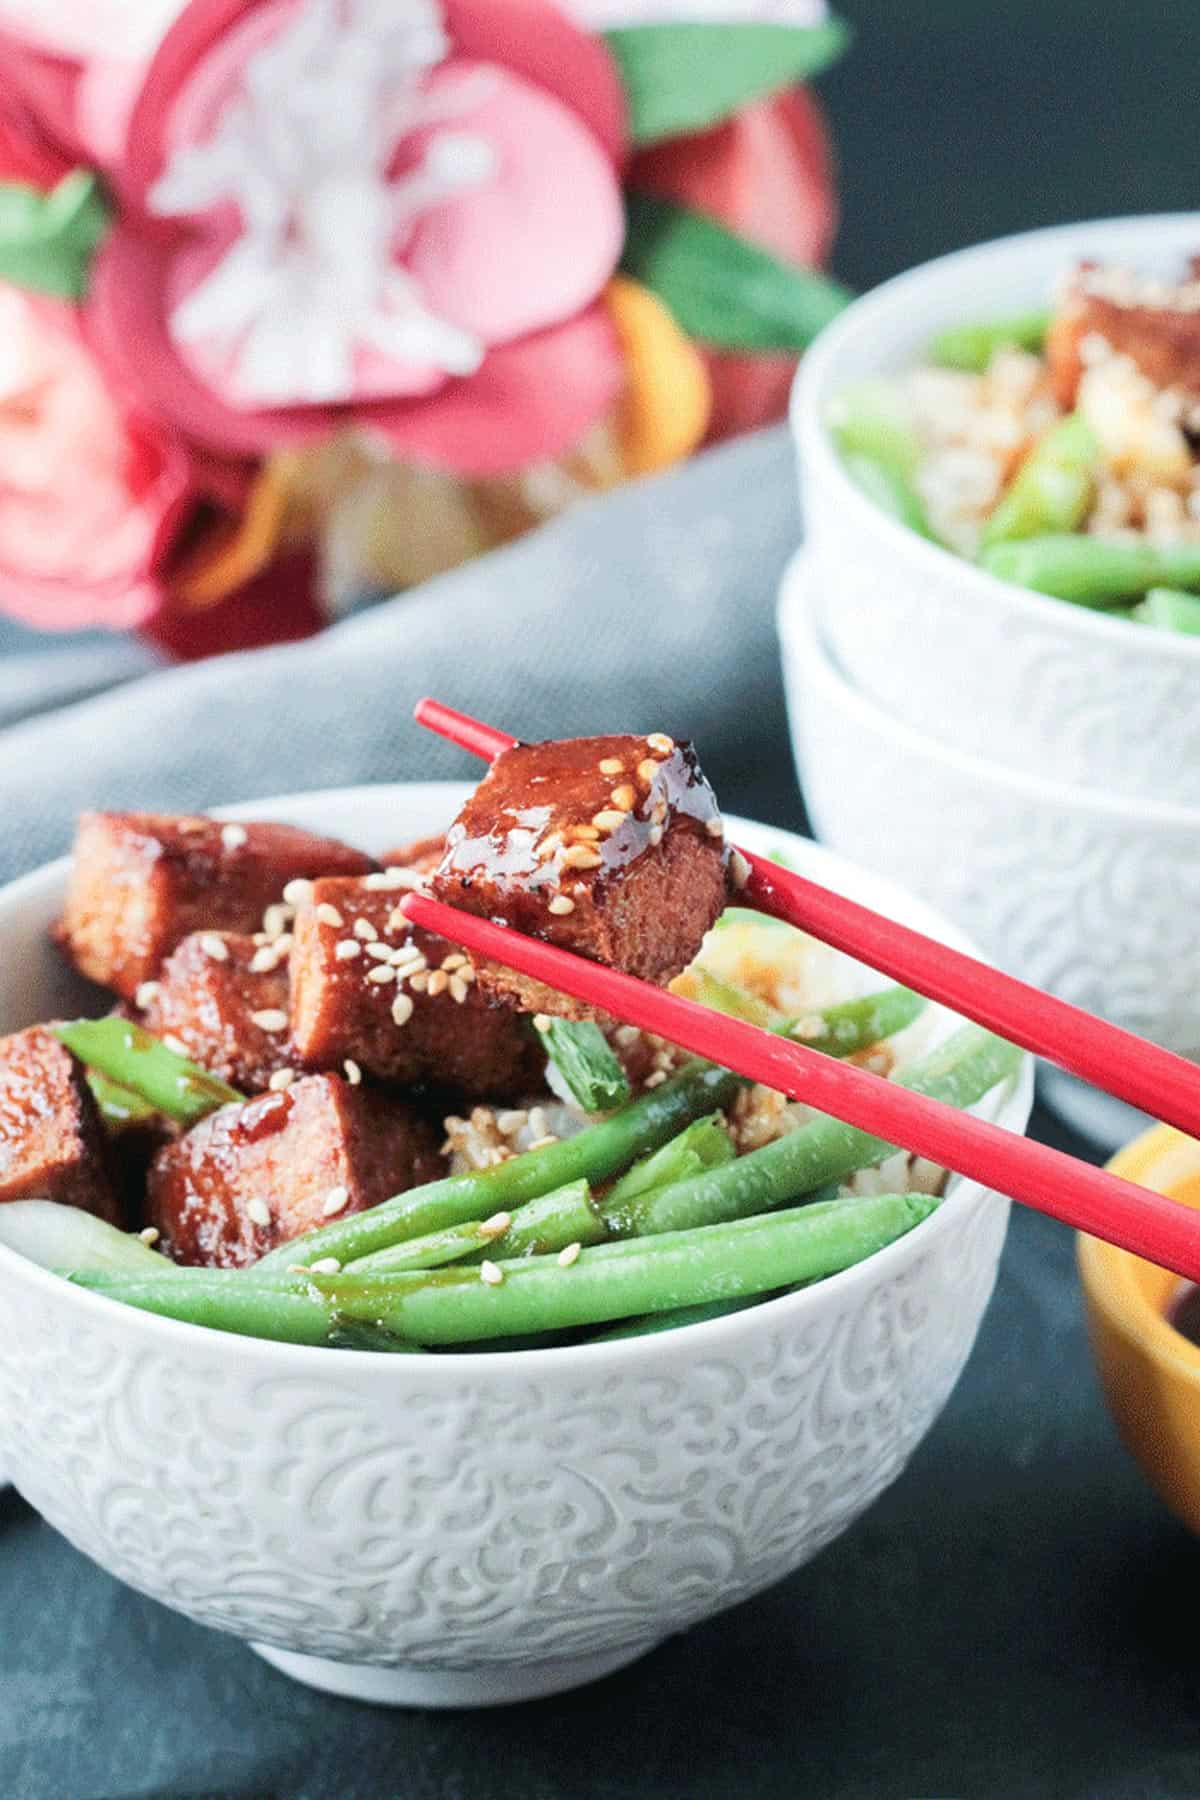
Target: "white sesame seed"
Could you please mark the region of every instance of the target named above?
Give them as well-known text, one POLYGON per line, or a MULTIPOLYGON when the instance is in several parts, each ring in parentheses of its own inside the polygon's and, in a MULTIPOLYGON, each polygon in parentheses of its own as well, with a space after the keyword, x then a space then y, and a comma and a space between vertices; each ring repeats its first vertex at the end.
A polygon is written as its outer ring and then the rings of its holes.
POLYGON ((461 968, 466 964, 467 960, 466 956, 460 952, 453 952, 442 959, 441 968, 449 973, 461 968))
POLYGON ((624 810, 612 808, 599 811, 593 817, 592 823, 602 832, 613 832, 619 829, 625 822, 627 815, 624 810))
POLYGON ((486 1259, 480 1263, 480 1278, 483 1283, 492 1286, 502 1285, 504 1278, 504 1272, 497 1264, 486 1259))
POLYGON ((563 1248, 559 1253, 557 1259, 559 1265, 565 1268, 573 1266, 578 1260, 582 1250, 582 1245, 579 1241, 575 1241, 563 1248))
POLYGON ((459 978, 469 986, 475 983, 476 979, 476 970, 472 965, 468 964, 458 972, 459 978))
POLYGON ((285 885, 282 896, 284 903, 296 908, 310 904, 313 897, 314 885, 312 880, 304 878, 294 878, 285 885))
POLYGON ((662 733, 648 734, 646 741, 650 748, 665 756, 671 755, 675 748, 675 742, 669 735, 662 733))
POLYGON ((362 1072, 358 1063, 354 1059, 346 1058, 343 1064, 344 1074, 350 1086, 359 1086, 362 1081, 362 1072))
POLYGON ((397 932, 410 929, 410 923, 402 908, 398 906, 389 915, 385 929, 390 932, 397 932))
POLYGON ((425 969, 418 969, 416 973, 408 977, 408 985, 414 992, 423 993, 428 989, 429 975, 425 969))
POLYGON ((503 1210, 493 1215, 479 1226, 479 1235, 483 1238, 490 1240, 503 1236, 510 1228, 512 1224, 512 1214, 503 1210))
POLYGON ((551 1016, 544 1013, 539 1013, 534 1015, 533 1020, 534 1027, 542 1034, 550 1029, 552 1022, 551 1016))
POLYGON ((711 837, 718 838, 724 836, 724 823, 722 817, 718 814, 711 817, 706 821, 705 830, 711 837))
POLYGON ((651 758, 645 758, 638 764, 637 771, 639 778, 648 784, 652 783, 657 777, 660 766, 658 762, 651 758))
POLYGON ((629 1048, 638 1043, 641 1036, 639 1028, 629 1025, 620 1025, 614 1034, 617 1044, 624 1048, 629 1048))
POLYGON ((282 903, 275 903, 266 909, 263 916, 263 931, 269 941, 277 941, 286 931, 295 916, 295 910, 292 906, 282 903))
POLYGON ((161 984, 154 980, 148 980, 141 983, 136 990, 135 999, 136 1006, 141 1010, 146 1010, 156 1001, 161 992, 161 984))
POLYGON ((469 985, 460 974, 456 973, 450 976, 449 989, 452 999, 459 1005, 465 1004, 469 993, 469 985))
POLYGON ((382 985, 396 981, 398 972, 388 964, 378 964, 369 971, 366 977, 367 982, 374 985, 382 985))
POLYGON ((442 970, 438 969, 430 973, 428 984, 428 991, 431 997, 436 997, 447 989, 449 982, 449 976, 442 970))
POLYGON ((392 961, 393 952, 390 946, 379 940, 364 943, 365 955, 377 961, 392 961))
POLYGON ((396 996, 391 1009, 392 1021, 398 1026, 404 1026, 411 1018, 414 1008, 413 1001, 409 995, 401 993, 396 996))
POLYGON ((138 1233, 139 1240, 148 1247, 152 1247, 159 1242, 161 1233, 157 1228, 150 1226, 138 1233))
POLYGON ((164 1045, 176 1054, 185 1058, 189 1056, 188 1046, 176 1034, 164 1033, 161 1040, 164 1045))
POLYGON ((222 828, 221 835, 222 843, 225 849, 232 852, 242 847, 246 844, 248 837, 246 829, 241 824, 231 823, 226 825, 222 828))
POLYGON ((271 1212, 266 1202, 256 1197, 249 1200, 246 1204, 246 1213, 249 1220, 257 1226, 265 1228, 271 1225, 271 1212))
POLYGON ((309 1267, 309 1273, 334 1275, 340 1272, 342 1267, 340 1260, 335 1257, 326 1257, 314 1261, 309 1267))
POLYGON ((285 1068, 274 1072, 269 1079, 268 1086, 271 1091, 283 1091, 290 1087, 297 1077, 296 1070, 285 1068))
POLYGON ((624 772, 624 763, 619 757, 607 757, 599 761, 598 768, 601 774, 611 777, 624 772))
POLYGON ((342 928, 345 922, 342 914, 338 908, 328 901, 319 904, 316 908, 316 916, 319 921, 336 929, 342 928))
POLYGON ((600 867, 602 863, 602 856, 588 844, 581 842, 570 845, 563 853, 561 863, 564 868, 576 868, 583 869, 600 867))
POLYGON ((645 1089, 653 1089, 663 1084, 668 1078, 666 1070, 658 1069, 646 1078, 644 1085, 645 1089))
POLYGON ((322 1215, 327 1218, 333 1217, 344 1210, 349 1203, 350 1196, 348 1188, 343 1185, 338 1185, 331 1188, 326 1194, 322 1204, 322 1215))
POLYGON ((559 1140, 555 1134, 550 1133, 546 1133, 535 1139, 528 1145, 528 1149, 532 1151, 541 1149, 557 1143, 559 1140))
POLYGON ((427 970, 428 966, 427 961, 423 954, 410 944, 399 948, 390 954, 390 962, 397 971, 397 978, 402 980, 413 974, 427 970))
POLYGON ((360 957, 362 953, 361 941, 356 938, 341 939, 336 945, 334 951, 335 959, 342 961, 348 961, 360 957))
POLYGON ((367 918, 359 917, 354 922, 353 929, 355 936, 362 941, 374 941, 378 935, 376 928, 367 918))
POLYGON ((264 1032, 271 1033, 281 1032, 288 1027, 288 1014, 279 1008, 266 1008, 251 1012, 251 1022, 264 1032))
POLYGON ((623 812, 630 812, 636 804, 636 789, 629 783, 623 783, 614 788, 610 795, 612 805, 623 812))
POLYGON ((252 974, 260 974, 272 972, 278 968, 283 952, 279 947, 283 942, 283 938, 272 944, 265 945, 256 950, 248 965, 248 972, 252 974))
POLYGON ((751 871, 750 866, 745 857, 739 850, 735 849, 732 853, 730 861, 730 875, 735 887, 741 889, 745 887, 749 879, 751 871))
POLYGON ((383 891, 401 889, 414 890, 422 885, 422 878, 413 869, 395 866, 382 871, 372 873, 363 878, 363 887, 370 891, 383 891))
POLYGON ((648 834, 648 841, 651 847, 656 847, 661 843, 664 833, 664 829, 661 823, 656 823, 651 828, 648 834))
POLYGON ((525 1125, 528 1119, 528 1112, 522 1109, 513 1109, 496 1114, 496 1125, 502 1135, 509 1136, 513 1135, 525 1125))
POLYGON ((575 902, 571 897, 565 894, 558 894, 549 902, 547 911, 554 916, 567 916, 575 911, 575 902))
POLYGON ((205 955, 211 959, 220 962, 224 962, 228 960, 229 953, 227 944, 218 933, 206 933, 201 936, 200 946, 205 955))

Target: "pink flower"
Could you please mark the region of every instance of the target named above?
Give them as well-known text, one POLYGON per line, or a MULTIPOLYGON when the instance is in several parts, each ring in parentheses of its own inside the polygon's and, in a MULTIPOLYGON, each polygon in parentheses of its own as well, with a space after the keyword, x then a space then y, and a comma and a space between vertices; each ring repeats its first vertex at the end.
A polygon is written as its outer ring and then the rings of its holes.
POLYGON ((609 52, 542 0, 192 0, 152 59, 128 129, 129 153, 115 176, 125 209, 94 273, 91 326, 110 357, 152 411, 214 449, 246 455, 323 436, 351 420, 382 435, 392 452, 475 475, 497 473, 566 449, 612 404, 621 380, 620 348, 598 297, 619 256, 624 230, 618 167, 624 152, 623 94, 609 52))
POLYGON ((81 334, 77 312, 67 303, 0 284, 0 609, 42 629, 70 629, 96 625, 124 628, 141 624, 162 602, 161 570, 193 498, 192 469, 182 449, 129 408, 103 375, 81 334))

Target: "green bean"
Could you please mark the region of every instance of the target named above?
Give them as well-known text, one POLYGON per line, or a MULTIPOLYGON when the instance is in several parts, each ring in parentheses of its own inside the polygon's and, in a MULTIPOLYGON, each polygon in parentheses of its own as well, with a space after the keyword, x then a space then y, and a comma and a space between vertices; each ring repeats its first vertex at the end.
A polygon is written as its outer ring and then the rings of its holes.
POLYGON ((1101 444, 1083 416, 1073 413, 1047 430, 1025 458, 1009 486, 987 520, 981 542, 986 547, 1010 540, 1021 540, 1052 532, 1074 532, 1082 523, 1094 499, 1101 444))
POLYGON ((660 1333, 704 1322, 761 1304, 766 1295, 755 1295, 714 1301, 655 1314, 647 1314, 610 1327, 597 1333, 587 1341, 596 1343, 608 1342, 660 1333))
MULTIPOLYGON (((831 1117, 822 1116, 724 1167, 667 1188, 661 1188, 622 1208, 603 1207, 607 1224, 616 1235, 642 1236, 704 1226, 757 1214, 790 1201, 818 1187, 884 1161, 897 1146, 831 1117)), ((1020 1065, 1021 1051, 977 1026, 964 1026, 944 1043, 894 1077, 897 1084, 961 1108, 976 1103, 999 1082, 1015 1074, 1020 1065)))
POLYGON ((1156 587, 1149 590, 1144 600, 1132 609, 1130 615, 1134 620, 1160 630, 1165 630, 1190 635, 1200 635, 1200 596, 1166 587, 1156 587))
POLYGON ((925 998, 904 987, 894 986, 862 997, 834 1004, 787 1023, 784 1028, 786 1035, 834 1057, 846 1057, 865 1050, 907 1028, 923 1013, 927 1004, 925 998))
POLYGON ((1033 352, 1042 351, 1052 316, 1049 309, 1038 309, 1000 321, 970 323, 948 328, 937 334, 930 343, 928 353, 930 360, 938 366, 974 373, 984 373, 999 349, 1015 347, 1033 352))
POLYGON ((136 1094, 156 1110, 184 1125, 191 1125, 222 1105, 244 1101, 244 1096, 168 1046, 139 1025, 115 1016, 96 1020, 83 1019, 50 1027, 81 1062, 136 1094))
POLYGON ((255 1271, 177 1268, 165 1277, 96 1269, 59 1271, 67 1280, 120 1303, 181 1322, 244 1336, 310 1346, 388 1350, 411 1352, 420 1347, 402 1341, 370 1320, 340 1321, 307 1276, 282 1272, 259 1276, 255 1271))
POLYGON ((861 452, 842 452, 843 465, 857 487, 884 512, 918 534, 933 540, 935 535, 929 522, 924 504, 911 480, 897 469, 872 459, 861 452))
POLYGON ((103 1124, 110 1133, 115 1135, 131 1127, 148 1123, 159 1116, 156 1107, 132 1089, 113 1081, 98 1070, 90 1069, 86 1073, 86 1080, 96 1102, 103 1124))
POLYGON ((574 1100, 587 1112, 609 1111, 629 1101, 631 1092, 626 1072, 597 1024, 591 1020, 571 1020, 538 1014, 535 1023, 549 1057, 574 1100))
POLYGON ((405 1241, 346 1265, 356 1273, 430 1268, 456 1261, 477 1261, 485 1257, 495 1260, 560 1250, 573 1243, 592 1244, 600 1241, 608 1234, 592 1201, 587 1181, 578 1181, 533 1199, 510 1215, 508 1226, 497 1228, 505 1215, 501 1214, 488 1221, 474 1221, 405 1241))
POLYGON ((923 504, 914 486, 914 477, 921 460, 921 446, 904 400, 894 383, 876 380, 858 383, 840 392, 828 409, 827 422, 849 476, 883 510, 923 535, 932 536, 923 504))
POLYGON ((575 1136, 510 1159, 491 1168, 454 1175, 397 1196, 376 1207, 324 1227, 268 1253, 256 1267, 280 1267, 296 1261, 298 1245, 303 1259, 334 1257, 344 1265, 410 1238, 489 1216, 499 1210, 514 1207, 579 1179, 598 1185, 624 1170, 636 1158, 662 1145, 694 1118, 726 1105, 742 1084, 741 1078, 697 1060, 686 1065, 674 1078, 575 1136))
POLYGON ((1055 533, 992 545, 981 553, 980 566, 1000 579, 1083 606, 1101 608, 1144 594, 1158 585, 1190 590, 1200 587, 1200 544, 1116 543, 1084 534, 1055 533))
POLYGON ((658 1188, 670 1185, 733 1161, 736 1153, 719 1113, 715 1113, 694 1123, 658 1151, 634 1164, 610 1189, 603 1203, 604 1211, 618 1210, 625 1204, 658 1188))

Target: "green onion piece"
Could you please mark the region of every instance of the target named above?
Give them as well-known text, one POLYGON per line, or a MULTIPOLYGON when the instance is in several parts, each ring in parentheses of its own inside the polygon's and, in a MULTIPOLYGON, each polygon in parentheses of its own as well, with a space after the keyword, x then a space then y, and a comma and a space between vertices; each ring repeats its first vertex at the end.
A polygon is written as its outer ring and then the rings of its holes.
POLYGON ((1155 587, 1150 590, 1143 601, 1130 610, 1130 618, 1156 629, 1175 632, 1187 635, 1200 635, 1200 596, 1167 587, 1155 587))
POLYGON ((668 1186, 732 1162, 737 1154, 718 1112, 692 1124, 658 1151, 634 1164, 610 1189, 603 1203, 606 1213, 657 1188, 668 1186))
POLYGON ((116 1016, 97 1020, 82 1019, 50 1028, 81 1062, 138 1095, 155 1110, 184 1125, 192 1125, 222 1105, 243 1102, 244 1096, 194 1063, 175 1052, 141 1026, 116 1016))
POLYGON ((103 1122, 107 1130, 114 1135, 126 1129, 147 1123, 159 1116, 155 1107, 135 1090, 114 1081, 96 1069, 86 1071, 86 1079, 95 1099, 103 1122))
POLYGON ((597 1024, 591 1020, 570 1020, 539 1014, 535 1021, 548 1055, 576 1102, 587 1112, 608 1112, 627 1102, 631 1092, 626 1072, 597 1024))
POLYGON ((962 325, 945 329, 934 337, 928 348, 929 359, 938 366, 973 373, 984 373, 996 352, 1004 348, 1018 348, 1037 353, 1043 349, 1052 315, 1049 309, 1039 309, 1002 320, 962 325))

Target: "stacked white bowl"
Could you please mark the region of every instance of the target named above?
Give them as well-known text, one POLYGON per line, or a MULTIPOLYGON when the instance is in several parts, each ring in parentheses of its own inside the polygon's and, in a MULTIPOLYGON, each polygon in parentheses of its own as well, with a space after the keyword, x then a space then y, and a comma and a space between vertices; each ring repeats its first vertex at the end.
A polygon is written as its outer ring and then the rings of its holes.
MULTIPOLYGON (((1085 256, 1172 276, 1200 246, 1200 213, 1101 221, 1030 233, 956 253, 893 280, 854 304, 822 337, 803 363, 792 402, 807 543, 783 582, 780 625, 795 751, 814 829, 832 847, 903 882, 955 919, 1011 971, 1184 1054, 1200 1057, 1200 640, 1138 626, 1008 585, 890 519, 849 480, 824 423, 833 397, 853 383, 917 365, 934 333, 953 324, 1012 315, 1046 304, 1056 275, 1085 256)), ((1046 1093, 1058 1110, 1102 1141, 1123 1141, 1138 1116, 1053 1072, 1046 1093)))

